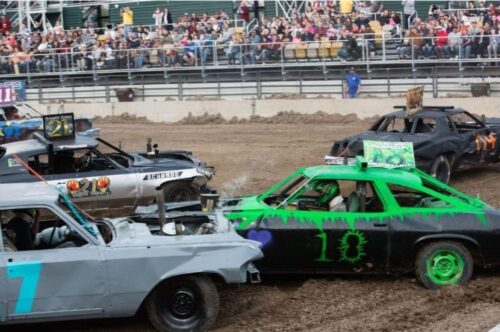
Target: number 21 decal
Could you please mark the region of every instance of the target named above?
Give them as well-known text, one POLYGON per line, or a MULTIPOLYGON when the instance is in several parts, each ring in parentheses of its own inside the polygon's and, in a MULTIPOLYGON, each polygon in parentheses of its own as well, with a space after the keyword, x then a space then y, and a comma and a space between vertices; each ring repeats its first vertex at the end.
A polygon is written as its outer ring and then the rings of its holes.
POLYGON ((36 291, 38 284, 42 265, 42 261, 28 261, 26 262, 21 262, 7 263, 6 267, 7 271, 7 278, 9 279, 22 278, 22 281, 14 312, 14 314, 20 314, 32 312, 33 303, 35 298, 36 291))

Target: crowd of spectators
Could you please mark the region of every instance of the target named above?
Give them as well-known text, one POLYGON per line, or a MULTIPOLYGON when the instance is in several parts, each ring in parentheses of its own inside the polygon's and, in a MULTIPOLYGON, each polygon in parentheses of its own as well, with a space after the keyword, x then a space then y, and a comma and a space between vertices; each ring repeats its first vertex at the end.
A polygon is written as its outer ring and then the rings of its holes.
POLYGON ((356 60, 365 55, 374 56, 381 51, 376 39, 382 34, 387 35, 386 42, 394 45, 400 59, 419 58, 446 58, 497 57, 500 41, 498 28, 500 21, 500 6, 487 5, 483 2, 468 1, 468 10, 448 10, 432 5, 427 13, 416 13, 414 0, 403 0, 401 13, 385 9, 382 1, 356 1, 348 0, 326 1, 310 1, 303 11, 292 10, 289 17, 264 18, 251 21, 252 3, 242 0, 232 14, 223 12, 195 14, 185 13, 173 21, 174 14, 167 8, 158 8, 152 13, 150 25, 134 24, 134 12, 128 7, 119 8, 122 22, 119 26, 99 29, 86 22, 79 28, 64 30, 59 21, 45 32, 38 22, 30 30, 24 25, 15 32, 7 16, 0 16, 0 32, 2 36, 0 48, 0 69, 2 73, 47 72, 63 70, 122 69, 127 68, 141 69, 145 66, 190 66, 211 64, 223 59, 230 64, 251 64, 281 61, 284 45, 301 45, 305 43, 336 43, 340 45, 336 57, 342 61, 356 60), (234 13, 243 23, 238 24, 233 18, 234 13))

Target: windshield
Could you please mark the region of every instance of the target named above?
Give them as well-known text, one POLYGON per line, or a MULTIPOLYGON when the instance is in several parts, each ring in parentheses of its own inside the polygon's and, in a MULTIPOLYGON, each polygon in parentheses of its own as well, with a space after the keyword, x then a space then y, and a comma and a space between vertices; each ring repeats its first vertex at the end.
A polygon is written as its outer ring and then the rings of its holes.
POLYGON ((292 174, 269 189, 264 193, 257 198, 270 206, 277 208, 285 205, 295 197, 301 193, 312 180, 312 178, 306 177, 303 173, 303 169, 299 169, 299 170, 292 174))

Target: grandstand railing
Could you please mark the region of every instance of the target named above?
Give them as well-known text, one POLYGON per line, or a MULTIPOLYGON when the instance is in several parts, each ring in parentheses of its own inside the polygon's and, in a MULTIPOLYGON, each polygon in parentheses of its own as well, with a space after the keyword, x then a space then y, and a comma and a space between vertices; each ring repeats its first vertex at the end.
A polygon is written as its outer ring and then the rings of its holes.
MULTIPOLYGON (((211 100, 251 98, 259 99, 296 97, 307 98, 343 98, 345 94, 343 80, 348 71, 343 69, 332 69, 327 74, 310 79, 311 69, 289 70, 285 81, 280 78, 280 71, 266 77, 256 74, 250 81, 236 76, 230 79, 218 73, 216 79, 210 82, 184 82, 180 80, 151 84, 151 76, 159 74, 137 75, 132 85, 125 85, 106 76, 96 85, 89 81, 73 85, 69 78, 63 87, 46 88, 50 82, 43 78, 33 81, 27 90, 28 101, 36 101, 41 103, 88 102, 117 102, 116 89, 133 88, 135 101, 190 100, 211 100)), ((408 89, 417 86, 423 86, 426 97, 464 97, 471 96, 471 83, 490 83, 490 96, 500 96, 500 71, 492 67, 467 71, 465 75, 446 78, 439 77, 438 73, 447 67, 422 67, 417 75, 409 69, 395 75, 387 68, 377 68, 372 70, 371 74, 361 73, 363 80, 361 97, 403 97, 408 89)))
POLYGON ((224 68, 241 68, 242 72, 247 68, 261 68, 265 66, 279 68, 284 72, 287 67, 320 66, 324 68, 349 65, 364 66, 369 71, 371 66, 387 64, 410 66, 414 68, 421 65, 444 62, 461 70, 464 64, 472 65, 499 64, 500 45, 496 45, 496 49, 482 49, 484 58, 478 58, 474 52, 474 46, 438 47, 434 45, 439 37, 425 38, 431 42, 426 50, 417 46, 417 39, 411 38, 406 40, 388 39, 383 34, 374 39, 357 38, 355 42, 356 47, 350 48, 342 41, 323 41, 292 43, 260 44, 220 44, 214 41, 212 46, 182 46, 165 45, 160 48, 130 49, 107 50, 103 49, 96 50, 91 47, 85 51, 77 50, 54 49, 44 53, 36 53, 26 56, 13 55, 0 57, 0 68, 3 72, 3 77, 14 76, 25 76, 29 79, 47 75, 69 76, 78 73, 91 73, 96 77, 101 73, 126 72, 131 78, 134 72, 145 71, 163 71, 166 76, 168 71, 179 71, 185 69, 206 70, 224 68))

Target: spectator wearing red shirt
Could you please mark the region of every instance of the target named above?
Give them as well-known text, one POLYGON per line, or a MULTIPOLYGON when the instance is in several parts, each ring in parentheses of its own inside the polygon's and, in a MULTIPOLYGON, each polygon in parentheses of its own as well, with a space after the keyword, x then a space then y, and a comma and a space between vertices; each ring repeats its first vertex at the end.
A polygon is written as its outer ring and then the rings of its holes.
POLYGON ((1 15, 3 16, 0 16, 0 33, 2 33, 4 35, 10 32, 11 27, 11 23, 9 19, 5 15, 1 15))
POLYGON ((437 33, 436 34, 436 52, 439 58, 441 59, 449 57, 448 42, 448 33, 447 29, 443 27, 443 28, 439 29, 437 33))
POLYGON ((240 5, 238 9, 238 13, 240 17, 240 19, 244 20, 247 24, 249 22, 250 18, 249 13, 250 15, 250 11, 249 6, 246 0, 243 0, 240 5))

